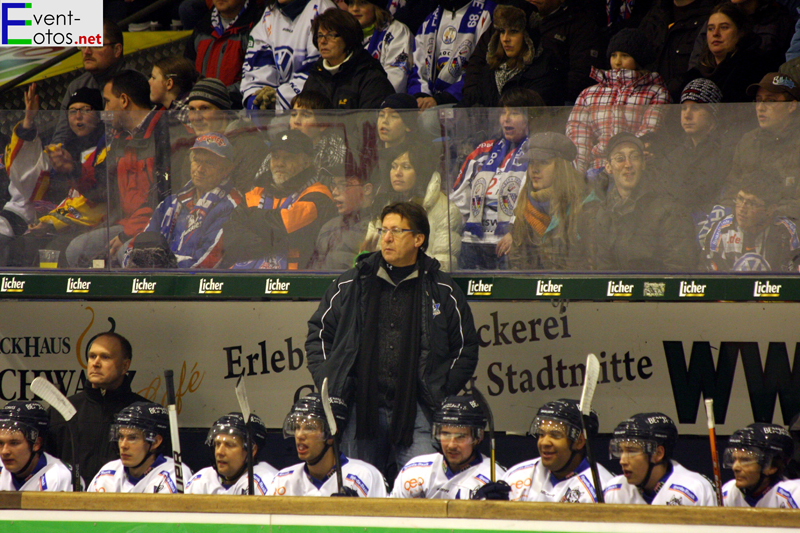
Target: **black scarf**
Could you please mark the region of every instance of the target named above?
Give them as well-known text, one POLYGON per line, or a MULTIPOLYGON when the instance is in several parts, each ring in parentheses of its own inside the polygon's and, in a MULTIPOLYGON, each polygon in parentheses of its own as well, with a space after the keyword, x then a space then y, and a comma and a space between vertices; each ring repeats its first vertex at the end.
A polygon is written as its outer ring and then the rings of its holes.
MULTIPOLYGON (((406 363, 399 368, 396 378, 396 393, 390 432, 391 443, 408 448, 413 442, 413 433, 416 419, 418 374, 420 351, 421 319, 421 310, 424 282, 423 254, 419 253, 417 265, 419 274, 417 278, 406 282, 415 284, 412 308, 407 332, 403 335, 403 345, 398 347, 400 353, 409 354, 406 363)), ((379 309, 381 286, 377 270, 367 277, 364 286, 367 297, 365 322, 362 326, 362 335, 357 365, 357 385, 356 389, 357 415, 356 439, 377 439, 378 417, 378 397, 380 393, 377 379, 379 358, 377 336, 373 333, 378 331, 379 309)))

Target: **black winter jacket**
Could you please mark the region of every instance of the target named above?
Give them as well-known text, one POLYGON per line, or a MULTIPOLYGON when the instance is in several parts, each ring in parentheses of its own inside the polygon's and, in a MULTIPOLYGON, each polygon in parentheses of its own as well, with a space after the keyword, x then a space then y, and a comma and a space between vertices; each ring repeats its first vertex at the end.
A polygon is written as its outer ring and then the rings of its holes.
MULTIPOLYGON (((471 311, 461 290, 448 275, 440 271, 438 261, 425 255, 425 292, 423 298, 423 317, 429 318, 422 321, 418 378, 419 403, 424 407, 428 415, 438 407, 447 395, 457 394, 474 374, 478 360, 478 339, 471 311)), ((344 273, 333 282, 323 297, 318 309, 308 322, 309 328, 305 346, 309 370, 318 389, 327 376, 330 395, 349 399, 355 395, 356 363, 361 342, 362 326, 366 320, 367 299, 363 289, 367 277, 377 275, 381 259, 381 252, 375 252, 359 260, 356 266, 344 273)))
POLYGON ((91 481, 104 464, 119 458, 117 444, 109 440, 110 428, 117 413, 134 402, 149 400, 131 391, 132 376, 129 372, 120 388, 102 394, 101 389, 91 388, 90 382, 85 382, 88 388, 68 398, 78 412, 68 424, 54 408, 50 408, 50 428, 47 440, 47 451, 67 463, 74 464, 75 460, 70 435, 70 428, 74 433, 75 445, 78 449, 77 460, 80 467, 80 475, 87 485, 91 481))
POLYGON ((304 86, 304 90, 315 91, 327 96, 333 104, 335 109, 378 109, 385 98, 389 95, 396 93, 379 61, 375 59, 363 48, 358 48, 352 54, 349 60, 345 61, 336 73, 332 74, 323 67, 323 62, 321 58, 311 67, 308 78, 304 86))

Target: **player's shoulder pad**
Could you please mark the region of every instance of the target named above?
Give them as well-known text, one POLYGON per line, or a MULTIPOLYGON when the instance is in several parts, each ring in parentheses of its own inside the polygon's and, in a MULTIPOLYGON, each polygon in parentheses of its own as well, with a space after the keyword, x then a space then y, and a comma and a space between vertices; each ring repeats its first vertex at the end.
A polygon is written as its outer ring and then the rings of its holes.
POLYGON ((538 457, 518 464, 511 467, 507 472, 508 476, 518 473, 520 471, 528 469, 534 469, 538 464, 538 457))

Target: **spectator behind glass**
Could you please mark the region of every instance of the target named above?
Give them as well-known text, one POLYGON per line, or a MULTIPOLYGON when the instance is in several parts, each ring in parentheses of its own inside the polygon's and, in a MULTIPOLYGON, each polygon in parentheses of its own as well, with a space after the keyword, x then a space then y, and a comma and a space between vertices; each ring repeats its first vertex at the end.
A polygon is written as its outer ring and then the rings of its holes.
POLYGON ((797 273, 800 262, 800 241, 794 221, 775 215, 782 200, 782 188, 774 183, 765 185, 759 174, 751 174, 744 178, 734 198, 734 211, 721 220, 715 223, 702 241, 706 268, 711 271, 776 271, 797 273))
POLYGON ((601 28, 598 24, 595 12, 598 3, 594 0, 527 0, 537 8, 538 12, 543 18, 541 25, 542 45, 544 49, 554 52, 562 64, 567 66, 567 83, 562 102, 573 102, 582 90, 591 84, 590 72, 593 67, 600 67, 602 54, 606 42, 601 28))
MULTIPOLYGON (((109 226, 96 229, 75 238, 68 246, 66 253, 70 267, 89 267, 95 258, 103 258, 112 266, 123 259, 124 251, 120 252, 124 244, 143 230, 149 220, 155 206, 169 194, 171 187, 170 146, 169 133, 163 111, 151 111, 149 97, 150 88, 144 75, 133 70, 126 70, 117 74, 106 83, 103 92, 105 111, 111 112, 111 128, 116 132, 109 145, 105 159, 105 171, 97 170, 97 176, 107 176, 109 207, 108 214, 109 226)), ((100 185, 106 185, 105 180, 100 179, 100 185)))
POLYGON ((53 144, 62 143, 68 138, 69 127, 66 111, 70 97, 80 88, 85 87, 96 89, 102 92, 106 83, 110 78, 124 69, 123 51, 123 33, 116 23, 108 19, 103 19, 103 46, 81 48, 83 67, 84 72, 72 81, 68 86, 61 101, 61 108, 63 112, 59 117, 52 140, 53 144))
POLYGON ((514 209, 525 178, 526 164, 522 159, 523 146, 530 132, 528 112, 525 108, 545 105, 540 96, 532 90, 516 87, 506 91, 499 101, 503 108, 500 118, 501 137, 482 142, 465 160, 450 196, 451 203, 458 207, 465 221, 459 269, 494 270, 507 268, 507 255, 511 242, 511 236, 507 234, 514 221, 514 209))
POLYGON ((320 58, 313 41, 316 35, 308 31, 316 15, 336 6, 331 0, 271 0, 259 22, 252 28, 244 61, 241 88, 245 109, 265 109, 288 110, 293 97, 302 91, 310 68, 320 58))
POLYGON ((749 95, 755 99, 755 109, 759 126, 743 135, 735 150, 730 172, 726 181, 725 203, 728 207, 732 206, 732 200, 740 188, 738 183, 745 175, 758 174, 765 185, 774 182, 780 184, 784 189, 778 214, 792 218, 800 217, 800 206, 798 200, 798 182, 800 178, 800 125, 798 121, 798 99, 800 99, 800 88, 795 81, 787 76, 775 72, 767 74, 758 84, 751 85, 747 90, 749 95))
POLYGON ((684 76, 689 68, 691 54, 696 38, 718 0, 654 0, 654 4, 639 26, 643 33, 648 36, 656 51, 655 70, 661 74, 673 100, 677 101, 686 82, 684 76))
POLYGON ((621 132, 628 132, 640 137, 656 131, 661 125, 664 109, 662 105, 670 102, 670 97, 659 73, 646 71, 643 67, 654 60, 653 50, 647 35, 637 29, 623 29, 611 39, 607 51, 607 56, 612 70, 592 69, 591 77, 599 83, 586 89, 579 96, 571 112, 566 129, 566 134, 577 147, 576 168, 581 172, 590 171, 589 177, 593 177, 604 168, 606 145, 610 138, 621 132))
POLYGON ((274 136, 271 141, 270 181, 262 187, 255 187, 246 194, 247 206, 240 206, 233 212, 225 225, 225 257, 222 265, 237 269, 266 269, 295 270, 308 268, 317 236, 322 225, 335 215, 332 196, 328 188, 317 181, 317 170, 313 165, 313 147, 309 138, 298 130, 291 130, 274 136))
POLYGON ((338 8, 331 8, 314 19, 312 26, 313 44, 318 48, 320 57, 310 69, 304 88, 322 94, 332 102, 335 109, 375 109, 389 95, 394 93, 394 89, 380 63, 365 50, 362 44, 363 32, 357 19, 349 13, 338 8))
POLYGON ((168 115, 184 124, 189 125, 188 108, 188 97, 191 90, 198 79, 198 74, 192 63, 182 56, 171 56, 160 59, 153 64, 149 80, 151 102, 161 106, 169 111, 168 115))
POLYGON ((495 5, 491 0, 441 0, 432 13, 427 17, 417 33, 413 42, 413 65, 408 84, 407 92, 416 98, 419 109, 425 109, 444 104, 455 104, 461 100, 463 83, 463 68, 469 59, 482 35, 491 28, 492 15, 495 5))
MULTIPOLYGON (((231 175, 235 187, 241 191, 249 190, 254 186, 256 174, 262 163, 266 146, 262 138, 251 121, 245 118, 237 118, 236 113, 231 110, 232 103, 230 95, 221 81, 210 77, 197 82, 187 98, 189 122, 195 136, 213 132, 223 133, 233 145, 235 150, 234 161, 235 167, 231 175)), ((190 177, 188 152, 195 141, 194 135, 181 139, 173 145, 174 174, 177 182, 176 187, 182 187, 190 177)))
POLYGON ((646 169, 644 145, 634 134, 623 132, 609 139, 606 169, 613 181, 605 199, 599 205, 596 221, 596 268, 601 271, 650 272, 692 272, 697 266, 697 252, 691 220, 683 207, 658 191, 646 169))
POLYGON ((245 201, 230 180, 235 152, 227 138, 218 132, 198 136, 189 154, 190 161, 191 181, 175 194, 171 195, 159 204, 143 233, 130 241, 123 266, 130 268, 151 266, 153 262, 146 256, 142 262, 137 258, 139 237, 158 232, 165 240, 175 258, 178 268, 215 268, 222 258, 223 225, 234 208, 245 201))
POLYGON ((527 162, 526 180, 515 208, 515 221, 509 234, 513 237, 509 254, 510 268, 518 270, 588 270, 590 265, 592 236, 598 199, 593 192, 588 191, 583 176, 571 165, 577 151, 574 145, 564 134, 549 132, 534 134, 529 141, 523 157, 527 162))
POLYGON ((398 93, 388 96, 380 105, 377 122, 378 137, 384 148, 396 146, 416 137, 417 131, 417 118, 418 114, 416 100, 410 95, 398 93))
POLYGON ((70 96, 68 107, 69 135, 63 145, 51 145, 43 147, 34 122, 39 111, 39 100, 34 82, 28 88, 25 94, 26 113, 24 119, 14 127, 4 162, 8 174, 10 199, 0 211, 0 265, 27 266, 38 265, 38 249, 60 250, 59 266, 66 266, 65 250, 70 241, 85 230, 102 222, 106 217, 105 187, 100 188, 102 194, 98 195, 97 179, 105 180, 105 176, 95 176, 96 151, 104 149, 100 141, 104 134, 98 112, 104 108, 99 90, 83 87, 70 96), (66 195, 54 209, 37 220, 34 203, 48 188, 48 183, 62 182, 70 186, 66 195))
MULTIPOLYGON (((365 239, 370 222, 375 190, 373 184, 369 182, 368 174, 358 167, 352 156, 348 153, 345 164, 331 170, 332 193, 334 203, 339 215, 325 223, 320 230, 310 267, 315 270, 345 270, 354 266, 355 260, 365 239)), ((321 169, 320 174, 329 171, 321 169)))
MULTIPOLYGON (((752 32, 760 38, 758 48, 762 55, 766 56, 770 64, 781 63, 788 48, 794 31, 794 22, 797 18, 797 14, 789 10, 786 6, 772 0, 731 0, 732 4, 739 8, 747 17, 752 27, 752 32)), ((691 68, 697 65, 704 50, 706 42, 707 22, 699 33, 694 45, 690 64, 691 68)))
POLYGON ((405 93, 411 67, 412 45, 413 34, 405 24, 393 19, 391 14, 385 8, 387 2, 364 0, 348 0, 347 11, 357 19, 363 31, 363 45, 367 52, 374 58, 379 60, 396 92, 405 93))
POLYGON ((459 105, 465 107, 477 106, 486 107, 497 107, 503 90, 518 87, 528 88, 540 94, 548 106, 564 105, 564 87, 567 82, 567 72, 553 51, 542 48, 540 30, 541 17, 537 14, 532 14, 529 21, 523 9, 507 5, 499 5, 493 13, 493 32, 486 32, 481 42, 490 34, 484 61, 479 55, 480 47, 466 67, 463 96, 459 105))
POLYGON ((719 87, 723 95, 723 102, 745 102, 749 100, 746 90, 749 85, 758 82, 765 73, 776 70, 781 63, 764 55, 759 49, 759 36, 753 33, 751 22, 740 8, 728 1, 714 7, 707 23, 706 41, 698 65, 686 73, 683 79, 687 82, 698 77, 709 79, 719 87))
POLYGON ((238 93, 242 75, 242 70, 251 30, 259 20, 264 10, 264 3, 257 0, 213 0, 213 9, 206 11, 187 43, 184 54, 194 65, 196 69, 203 77, 220 79, 230 91, 238 93))
POLYGON ((679 203, 687 208, 696 222, 702 220, 720 199, 725 181, 731 167, 733 148, 724 136, 720 123, 724 109, 719 105, 724 95, 710 79, 698 78, 687 84, 681 95, 680 122, 683 133, 678 143, 661 158, 654 160, 654 173, 665 191, 679 203))

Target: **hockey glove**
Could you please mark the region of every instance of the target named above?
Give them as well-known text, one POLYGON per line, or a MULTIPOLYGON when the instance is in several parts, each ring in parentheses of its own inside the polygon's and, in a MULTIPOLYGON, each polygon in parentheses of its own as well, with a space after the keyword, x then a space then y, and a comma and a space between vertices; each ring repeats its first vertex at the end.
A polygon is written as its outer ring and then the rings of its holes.
POLYGON ((356 490, 350 487, 344 486, 346 487, 342 487, 341 492, 337 493, 331 494, 331 497, 357 497, 359 496, 356 490))
POLYGON ((506 482, 501 480, 501 481, 487 483, 475 492, 471 499, 476 500, 509 500, 509 495, 511 488, 506 482))

